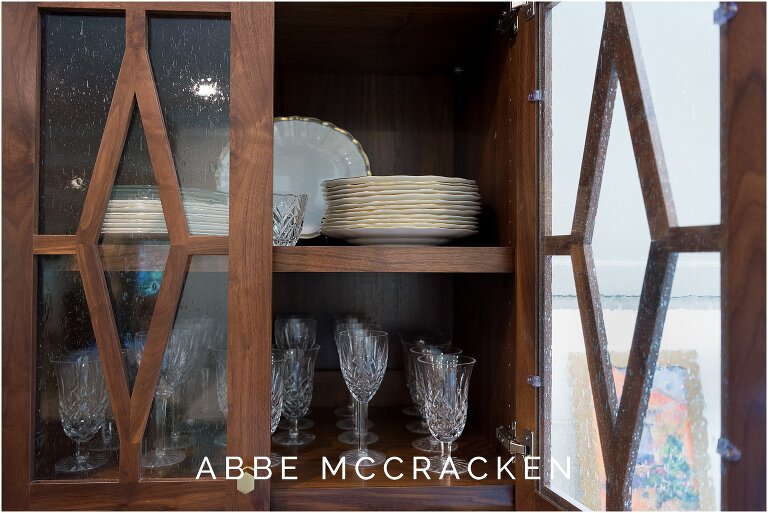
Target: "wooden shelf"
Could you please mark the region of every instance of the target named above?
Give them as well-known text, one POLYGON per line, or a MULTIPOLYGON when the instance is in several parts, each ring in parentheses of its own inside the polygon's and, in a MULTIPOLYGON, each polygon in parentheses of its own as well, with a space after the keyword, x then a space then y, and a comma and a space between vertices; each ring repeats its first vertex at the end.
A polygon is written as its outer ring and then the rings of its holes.
POLYGON ((449 273, 512 273, 514 269, 514 248, 510 247, 398 247, 376 246, 295 246, 295 247, 273 247, 273 272, 366 272, 449 273))
POLYGON ((457 442, 458 446, 453 455, 467 459, 477 456, 486 457, 488 465, 477 465, 472 468, 476 474, 488 473, 487 479, 475 481, 465 474, 459 479, 447 477, 441 481, 435 474, 428 480, 420 473, 414 481, 412 470, 412 457, 417 456, 432 456, 412 448, 411 442, 420 436, 407 431, 404 426, 414 418, 404 416, 398 407, 370 407, 369 418, 375 423, 371 431, 380 436, 379 441, 369 447, 384 452, 388 457, 398 456, 404 463, 393 461, 389 466, 390 475, 405 474, 401 480, 389 480, 384 474, 383 465, 365 469, 365 473, 375 473, 374 479, 362 480, 355 475, 354 467, 346 466, 346 479, 341 480, 340 471, 335 477, 329 473, 322 480, 322 457, 326 457, 331 464, 336 464, 339 453, 354 447, 340 443, 336 438, 341 431, 335 425, 339 418, 334 415, 332 408, 317 408, 313 407, 310 417, 316 424, 311 430, 316 436, 316 440, 307 446, 292 448, 272 444, 272 450, 284 456, 296 456, 295 469, 288 472, 298 480, 284 480, 280 478, 280 468, 276 467, 271 483, 271 509, 276 510, 408 510, 416 509, 431 510, 513 510, 514 481, 510 479, 497 480, 495 469, 497 452, 481 437, 467 428, 457 442))

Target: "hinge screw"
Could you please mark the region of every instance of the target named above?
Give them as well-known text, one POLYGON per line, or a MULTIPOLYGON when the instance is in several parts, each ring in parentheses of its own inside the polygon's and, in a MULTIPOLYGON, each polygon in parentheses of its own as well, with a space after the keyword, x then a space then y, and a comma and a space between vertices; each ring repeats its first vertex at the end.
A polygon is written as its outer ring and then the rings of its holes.
POLYGON ((717 444, 717 451, 721 456, 723 460, 730 462, 738 462, 741 458, 741 451, 726 438, 724 437, 719 437, 717 444))
POLYGON ((529 375, 527 379, 527 383, 531 386, 535 388, 538 388, 542 386, 542 380, 540 376, 534 375, 529 375))
POLYGON ((528 93, 528 101, 531 102, 538 102, 542 100, 542 91, 538 89, 534 90, 533 90, 528 93))

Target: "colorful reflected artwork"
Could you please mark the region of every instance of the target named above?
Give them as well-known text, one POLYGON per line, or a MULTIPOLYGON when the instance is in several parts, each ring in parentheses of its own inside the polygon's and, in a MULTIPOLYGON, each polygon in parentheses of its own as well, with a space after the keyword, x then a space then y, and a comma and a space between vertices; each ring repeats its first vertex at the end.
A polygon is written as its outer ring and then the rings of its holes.
MULTIPOLYGON (((641 511, 658 510, 710 510, 714 508, 713 482, 709 474, 706 425, 703 414, 698 368, 694 351, 670 351, 661 353, 655 374, 644 423, 632 485, 632 509, 641 511)), ((598 460, 597 475, 581 475, 586 497, 600 497, 602 504, 584 504, 602 510, 605 504, 605 470, 602 461, 598 430, 593 405, 581 404, 584 394, 575 398, 575 407, 589 417, 583 425, 589 432, 585 439, 590 441, 578 457, 598 460)), ((616 389, 620 395, 625 380, 627 354, 612 354, 611 358, 616 389)), ((584 358, 572 358, 572 365, 586 365, 584 358)), ((596 466, 583 465, 585 469, 596 466)))

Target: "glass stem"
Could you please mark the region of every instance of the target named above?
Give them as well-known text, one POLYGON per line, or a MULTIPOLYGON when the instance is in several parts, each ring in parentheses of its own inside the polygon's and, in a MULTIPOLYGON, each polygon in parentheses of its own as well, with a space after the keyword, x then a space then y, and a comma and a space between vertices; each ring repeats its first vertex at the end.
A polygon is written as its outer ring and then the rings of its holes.
POLYGON ((77 462, 84 462, 87 458, 87 453, 85 453, 82 449, 82 442, 78 440, 76 442, 76 451, 75 458, 77 462))
POLYGON ((368 401, 356 401, 356 422, 358 430, 358 453, 362 455, 367 454, 367 413, 368 401))
POLYGON ((155 397, 156 415, 156 452, 163 452, 166 448, 164 436, 164 425, 166 414, 167 398, 158 395, 155 397))
POLYGON ((299 433, 298 422, 298 418, 293 418, 295 419, 289 419, 290 421, 289 435, 292 439, 296 439, 297 438, 299 433))
POLYGON ((356 406, 356 402, 353 395, 350 392, 349 396, 349 400, 348 404, 349 408, 353 410, 354 411, 356 406))
POLYGON ((444 466, 444 464, 450 456, 450 444, 446 444, 445 442, 440 441, 441 460, 444 466))

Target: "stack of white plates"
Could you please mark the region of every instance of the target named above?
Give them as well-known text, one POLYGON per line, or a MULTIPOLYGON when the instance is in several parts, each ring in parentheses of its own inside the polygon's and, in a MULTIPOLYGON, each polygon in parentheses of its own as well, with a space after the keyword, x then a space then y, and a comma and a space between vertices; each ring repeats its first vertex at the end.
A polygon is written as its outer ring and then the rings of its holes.
MULTIPOLYGON (((115 185, 113 189, 102 227, 102 234, 153 234, 168 233, 157 187, 151 186, 115 185)), ((184 188, 182 192, 182 199, 190 233, 197 235, 228 235, 228 194, 222 192, 189 188, 184 188)))
POLYGON ((477 233, 477 217, 481 208, 477 184, 472 180, 452 177, 432 176, 362 176, 329 180, 322 182, 327 206, 323 219, 321 232, 329 237, 342 239, 354 244, 369 245, 436 245, 477 233))

